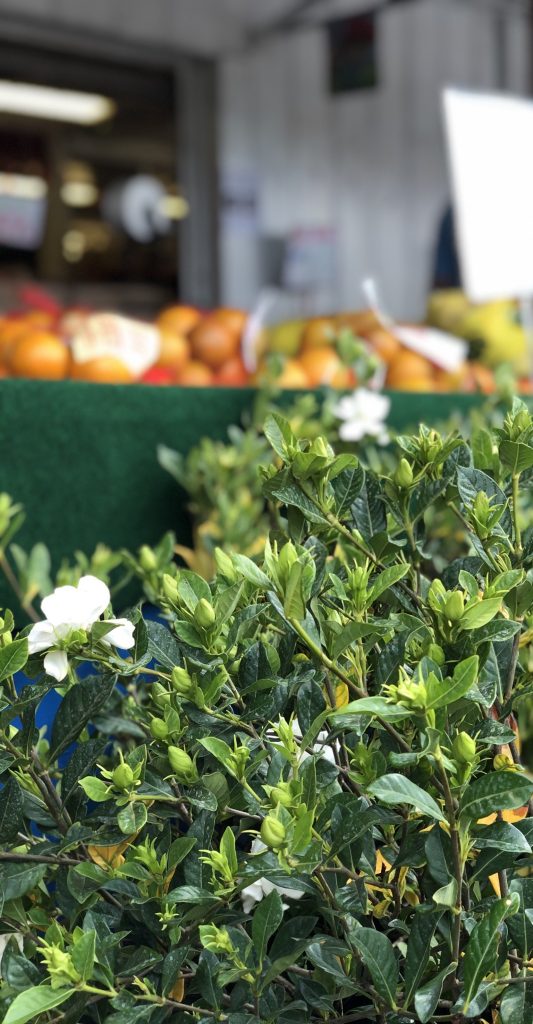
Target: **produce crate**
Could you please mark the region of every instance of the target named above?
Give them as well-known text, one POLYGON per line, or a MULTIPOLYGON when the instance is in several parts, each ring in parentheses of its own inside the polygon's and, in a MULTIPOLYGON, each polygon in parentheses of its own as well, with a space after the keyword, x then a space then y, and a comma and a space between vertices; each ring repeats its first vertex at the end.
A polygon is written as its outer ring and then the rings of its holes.
MULTIPOLYGON (((0 488, 26 507, 27 519, 16 541, 26 548, 41 540, 50 548, 54 566, 78 549, 90 553, 100 541, 114 548, 136 548, 142 543, 154 544, 166 530, 173 529, 182 543, 190 540, 190 526, 184 496, 170 476, 157 464, 156 447, 161 443, 185 453, 204 435, 224 440, 229 425, 240 422, 244 412, 252 407, 255 389, 192 388, 100 385, 77 382, 48 382, 11 379, 0 381, 0 488)), ((416 425, 419 421, 436 422, 455 410, 467 410, 481 401, 477 395, 393 393, 390 420, 394 429, 416 425)), ((0 607, 13 603, 12 594, 7 592, 2 580, 0 584, 0 607)), ((287 392, 287 400, 298 394, 287 392)))

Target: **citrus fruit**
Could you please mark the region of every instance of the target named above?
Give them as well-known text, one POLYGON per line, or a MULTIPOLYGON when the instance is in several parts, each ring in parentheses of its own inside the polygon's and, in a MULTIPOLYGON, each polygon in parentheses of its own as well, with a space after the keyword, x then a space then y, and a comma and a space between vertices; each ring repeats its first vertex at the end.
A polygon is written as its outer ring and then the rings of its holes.
POLYGON ((390 365, 398 354, 400 349, 400 344, 397 338, 390 332, 383 328, 378 328, 368 333, 367 337, 372 348, 383 361, 390 365))
POLYGON ((23 334, 27 332, 27 326, 25 320, 20 317, 10 317, 0 321, 0 358, 7 361, 14 346, 15 342, 21 338, 23 334))
POLYGON ((306 389, 311 387, 310 380, 303 367, 299 362, 293 359, 287 359, 281 373, 276 379, 276 384, 280 387, 286 389, 306 389))
POLYGON ((216 314, 209 314, 199 323, 190 336, 193 357, 212 369, 217 370, 225 363, 235 357, 238 353, 240 341, 239 336, 220 320, 216 314))
POLYGON ((301 354, 298 360, 306 375, 312 387, 317 387, 323 385, 342 388, 352 386, 354 378, 352 372, 343 364, 335 350, 329 346, 308 349, 301 354))
POLYGON ((169 369, 178 372, 184 367, 190 356, 190 346, 188 340, 183 336, 173 332, 165 327, 159 327, 160 347, 159 355, 155 365, 160 368, 169 369))
POLYGON ((188 362, 177 376, 176 381, 180 386, 207 387, 213 385, 213 375, 208 366, 201 362, 194 360, 188 362))
POLYGON ((372 309, 361 310, 361 311, 341 313, 335 319, 335 324, 337 329, 348 328, 356 335, 362 337, 366 337, 373 331, 381 329, 381 324, 372 309))
POLYGON ((433 376, 431 364, 422 356, 405 348, 401 348, 389 367, 387 378, 387 387, 402 390, 432 390, 433 376))
POLYGON ((319 348, 330 345, 335 336, 336 331, 334 321, 330 318, 317 317, 310 320, 305 324, 302 335, 301 342, 301 348, 302 352, 314 348, 319 348))
POLYGON ((173 305, 163 310, 157 318, 156 323, 157 327, 167 329, 181 335, 186 335, 190 333, 203 317, 200 311, 191 306, 183 305, 173 305))
POLYGON ((132 383, 135 379, 128 367, 113 355, 101 355, 85 362, 73 364, 71 375, 72 379, 100 383, 121 384, 132 383))
POLYGON ((249 375, 244 365, 240 356, 236 356, 223 364, 216 374, 215 381, 216 385, 231 387, 239 387, 244 386, 248 383, 249 375))
POLYGON ((41 379, 55 380, 64 379, 68 373, 70 362, 70 351, 57 335, 43 330, 32 329, 15 341, 9 356, 9 368, 14 376, 41 379))
POLYGON ((221 307, 213 311, 212 316, 231 333, 240 339, 244 330, 248 317, 248 313, 238 309, 221 307))

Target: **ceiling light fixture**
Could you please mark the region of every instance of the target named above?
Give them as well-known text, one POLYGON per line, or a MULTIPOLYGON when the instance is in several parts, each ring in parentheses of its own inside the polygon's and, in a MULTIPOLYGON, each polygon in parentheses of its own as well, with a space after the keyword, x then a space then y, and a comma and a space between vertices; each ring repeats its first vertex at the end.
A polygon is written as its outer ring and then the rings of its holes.
POLYGON ((85 125, 93 125, 108 119, 116 112, 116 105, 112 100, 102 95, 55 88, 47 86, 17 82, 0 79, 0 112, 85 125))
POLYGON ((97 202, 99 195, 98 188, 92 182, 86 181, 67 181, 61 187, 60 195, 63 202, 70 207, 81 208, 93 206, 97 202))
POLYGON ((180 220, 187 217, 190 209, 188 201, 182 196, 167 194, 160 201, 158 205, 159 212, 168 219, 173 220, 180 220))

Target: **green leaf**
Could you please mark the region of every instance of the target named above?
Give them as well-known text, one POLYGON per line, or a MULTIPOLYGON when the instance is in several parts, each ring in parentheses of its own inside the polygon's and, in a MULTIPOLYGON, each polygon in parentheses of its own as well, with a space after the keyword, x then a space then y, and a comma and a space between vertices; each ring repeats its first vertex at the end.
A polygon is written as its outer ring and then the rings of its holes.
POLYGON ((155 662, 163 667, 171 670, 175 665, 182 665, 183 660, 178 642, 176 638, 167 627, 158 622, 149 620, 145 623, 148 636, 148 651, 155 662))
POLYGON ((460 626, 462 630, 472 630, 480 628, 491 621, 501 609, 502 597, 496 597, 483 600, 467 608, 462 616, 460 620, 460 626))
POLYGON ((63 751, 67 749, 79 736, 87 724, 106 702, 113 691, 116 680, 114 674, 104 676, 91 676, 79 681, 67 693, 60 704, 54 720, 49 758, 53 760, 63 751))
POLYGON ((4 1018, 2 1024, 24 1024, 35 1020, 37 1016, 62 1004, 76 991, 71 988, 52 990, 47 984, 31 988, 17 995, 10 1005, 4 1018))
POLYGON ((463 795, 460 806, 460 813, 462 817, 475 820, 485 817, 494 811, 517 808, 525 804, 533 793, 533 783, 523 775, 515 771, 492 772, 479 776, 469 783, 463 795))
POLYGON ((404 1004, 407 1008, 410 1004, 425 972, 429 959, 431 944, 440 915, 434 914, 427 914, 419 912, 414 915, 408 941, 404 972, 405 990, 404 1004))
POLYGON ((501 460, 504 464, 508 466, 513 474, 520 473, 533 466, 533 447, 520 442, 514 442, 509 440, 505 440, 500 443, 499 452, 501 460))
POLYGON ((502 821, 496 821, 489 827, 481 828, 475 835, 475 846, 479 849, 488 848, 492 848, 518 854, 527 854, 531 853, 531 848, 529 843, 526 838, 518 828, 513 824, 502 821))
POLYGON ((63 802, 67 802, 76 790, 78 781, 86 772, 90 770, 102 755, 108 742, 103 738, 91 739, 84 743, 78 743, 63 773, 61 784, 61 797, 63 802))
POLYGON ((475 683, 479 670, 479 658, 476 654, 457 664, 452 679, 447 679, 442 682, 434 675, 429 679, 427 687, 428 695, 427 707, 434 710, 449 706, 463 697, 475 683))
POLYGON ((226 858, 233 874, 237 875, 238 865, 236 850, 235 836, 231 828, 228 826, 224 832, 220 844, 220 851, 226 858))
POLYGON ((428 1024, 437 1006, 439 1001, 444 980, 452 973, 456 966, 456 963, 451 963, 442 970, 417 991, 414 1002, 415 1008, 420 1024, 428 1024))
POLYGON ((456 901, 457 891, 457 882, 455 878, 452 878, 448 883, 435 891, 432 896, 433 902, 439 906, 450 908, 454 907, 456 901))
POLYGON ((21 897, 37 886, 44 876, 47 869, 47 865, 9 862, 3 862, 0 868, 0 890, 5 902, 21 897))
POLYGON ((267 416, 263 427, 263 431, 272 448, 280 458, 285 459, 287 451, 287 447, 296 445, 296 439, 288 421, 278 413, 272 413, 267 416))
MULTIPOLYGON (((352 466, 343 469, 334 479, 333 488, 335 496, 335 510, 337 518, 342 519, 345 512, 349 511, 353 503, 360 493, 364 483, 365 477, 364 471, 357 459, 352 466)), ((330 480, 332 479, 330 472, 330 480)))
POLYGON ((465 1012, 476 993, 485 975, 493 970, 496 960, 500 938, 500 926, 504 919, 511 914, 515 913, 519 905, 519 896, 515 893, 511 897, 495 901, 488 913, 475 925, 465 950, 463 961, 464 1005, 465 1012))
POLYGON ((369 540, 377 534, 385 532, 386 528, 386 513, 379 481, 373 473, 366 473, 365 483, 360 493, 352 505, 353 522, 365 539, 369 540))
POLYGON ((306 607, 303 592, 303 579, 304 567, 302 563, 298 561, 291 566, 285 590, 284 601, 284 612, 287 617, 296 619, 300 621, 304 619, 306 614, 306 607))
POLYGON ((370 974, 375 987, 379 994, 390 1006, 394 1008, 399 979, 398 966, 393 946, 387 936, 370 928, 361 927, 353 930, 350 935, 351 942, 360 953, 364 964, 370 974))
POLYGON ((15 640, 6 647, 0 648, 0 682, 13 675, 24 667, 28 659, 28 641, 26 637, 15 640))
POLYGON ((231 749, 226 742, 215 737, 206 737, 199 740, 200 744, 220 762, 225 768, 229 770, 229 766, 233 758, 233 754, 231 749))
POLYGON ((117 822, 121 832, 126 835, 131 835, 141 830, 147 822, 147 809, 144 803, 137 802, 128 804, 120 810, 117 816, 117 822))
POLYGON ((22 829, 24 821, 23 800, 20 787, 16 779, 10 778, 0 792, 0 843, 8 843, 15 839, 19 831, 22 829))
POLYGON ((400 774, 392 774, 381 777, 368 788, 367 792, 382 802, 393 805, 406 804, 413 807, 421 813, 437 820, 446 821, 445 817, 435 800, 422 789, 400 774))
POLYGON ((260 964, 262 964, 269 940, 279 927, 283 918, 283 908, 281 898, 278 891, 274 890, 259 903, 254 913, 252 921, 252 938, 255 950, 260 964))
POLYGON ((95 960, 96 934, 94 930, 84 932, 82 936, 76 941, 71 950, 72 963, 81 976, 84 982, 88 981, 92 975, 95 960))
POLYGON ((377 600, 379 596, 392 586, 404 578, 409 571, 409 565, 405 563, 403 564, 391 566, 380 573, 371 586, 371 603, 377 600))
POLYGON ((379 622, 374 622, 367 623, 352 621, 347 624, 334 638, 332 653, 335 658, 339 657, 344 651, 349 646, 356 641, 367 637, 383 635, 391 631, 389 625, 379 622))
POLYGON ((337 980, 340 985, 348 984, 349 979, 342 967, 341 958, 348 956, 351 952, 349 948, 343 943, 333 938, 321 936, 308 944, 307 949, 307 955, 313 964, 337 980))
POLYGON ((413 716, 411 711, 399 705, 388 702, 384 697, 366 697, 351 702, 338 711, 333 710, 329 716, 335 721, 351 715, 376 715, 388 721, 400 721, 413 716))
POLYGON ((478 492, 483 491, 493 500, 492 505, 504 505, 504 511, 499 524, 507 536, 511 536, 513 528, 512 519, 508 506, 508 501, 504 492, 491 477, 482 471, 471 468, 459 467, 457 474, 457 484, 462 501, 468 508, 473 505, 478 492))
POLYGON ((268 495, 279 500, 282 504, 299 509, 309 522, 328 526, 328 521, 319 510, 314 502, 293 480, 287 470, 283 470, 274 477, 268 480, 265 485, 265 490, 268 495))
POLYGON ((79 784, 89 799, 95 802, 104 802, 109 799, 108 786, 103 780, 90 775, 79 780, 79 784))
POLYGON ((500 1010, 500 1014, 501 1024, 533 1024, 533 994, 529 985, 525 984, 517 984, 513 985, 509 985, 501 997, 500 1010))

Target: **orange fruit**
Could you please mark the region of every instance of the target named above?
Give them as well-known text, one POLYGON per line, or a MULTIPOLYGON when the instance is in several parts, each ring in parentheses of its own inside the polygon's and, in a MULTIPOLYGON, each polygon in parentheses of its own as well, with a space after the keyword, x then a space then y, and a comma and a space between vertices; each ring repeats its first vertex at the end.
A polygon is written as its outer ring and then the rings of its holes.
POLYGON ((122 384, 131 383, 136 379, 126 365, 116 357, 111 355, 101 355, 85 362, 73 364, 71 375, 73 379, 77 380, 110 384, 122 384))
POLYGON ((242 310, 222 307, 215 310, 212 314, 220 324, 224 325, 229 332, 235 335, 240 339, 244 330, 248 317, 248 313, 242 310))
POLYGON ((10 317, 0 321, 0 357, 8 361, 10 353, 14 346, 14 344, 27 330, 27 326, 25 320, 20 317, 10 317))
POLYGON ((14 344, 9 357, 9 366, 14 376, 39 379, 56 380, 63 379, 67 376, 70 364, 70 353, 67 347, 56 334, 43 330, 33 329, 21 336, 14 344))
POLYGON ((367 337, 372 348, 377 354, 386 364, 390 365, 399 353, 400 347, 400 343, 396 337, 390 332, 383 328, 378 328, 368 333, 367 337))
POLYGON ((317 317, 310 320, 306 323, 302 333, 301 346, 301 351, 303 352, 309 349, 320 348, 330 345, 336 334, 335 323, 332 318, 317 317))
POLYGON ((519 393, 526 394, 533 394, 533 381, 523 378, 518 381, 517 389, 519 393))
POLYGON ((2 364, 0 364, 0 379, 6 378, 10 375, 6 366, 2 364))
POLYGON ((160 352, 155 366, 179 372, 184 367, 190 356, 190 345, 187 339, 181 335, 173 332, 165 327, 159 327, 160 345, 160 352))
POLYGON ((286 389, 307 389, 311 387, 311 383, 302 365, 296 359, 287 359, 280 376, 276 378, 276 384, 280 387, 286 389))
POLYGON ((343 364, 335 350, 329 346, 308 349, 301 354, 298 360, 309 380, 312 387, 324 385, 341 388, 348 388, 353 385, 354 377, 353 372, 343 364))
POLYGON ((180 335, 188 335, 199 322, 202 318, 200 311, 193 307, 185 305, 173 305, 163 310, 157 318, 156 325, 160 328, 164 328, 174 332, 180 335))
POLYGON ((339 314, 335 319, 336 328, 349 328, 355 334, 361 337, 366 337, 372 332, 381 329, 381 325, 375 314, 372 310, 368 309, 350 313, 350 312, 339 314))
POLYGON ((213 383, 213 375, 209 367, 200 361, 190 360, 177 376, 176 380, 179 385, 187 387, 210 387, 213 383))
POLYGON ((217 370, 225 363, 239 354, 240 337, 220 320, 217 314, 209 314, 199 323, 190 336, 193 357, 212 369, 217 370))
POLYGON ((478 362, 473 362, 467 365, 466 374, 466 390, 480 392, 484 394, 490 394, 496 392, 496 383, 494 377, 493 371, 489 368, 478 362))
POLYGON ((398 353, 389 367, 387 378, 387 387, 400 390, 432 390, 433 382, 433 373, 431 365, 423 356, 401 347, 398 353))
POLYGON ((24 313, 23 317, 28 327, 38 327, 48 330, 54 327, 57 321, 57 317, 51 313, 41 310, 31 310, 24 313))
POLYGON ((245 367, 240 356, 237 356, 224 363, 215 376, 215 383, 220 386, 235 387, 245 386, 248 382, 250 376, 245 367))

